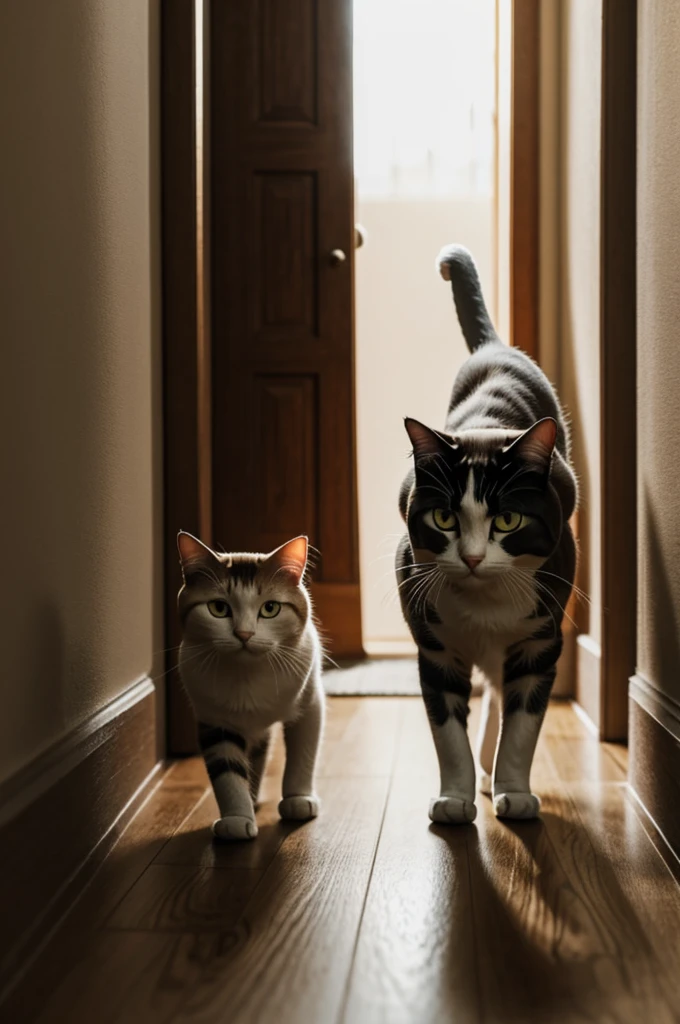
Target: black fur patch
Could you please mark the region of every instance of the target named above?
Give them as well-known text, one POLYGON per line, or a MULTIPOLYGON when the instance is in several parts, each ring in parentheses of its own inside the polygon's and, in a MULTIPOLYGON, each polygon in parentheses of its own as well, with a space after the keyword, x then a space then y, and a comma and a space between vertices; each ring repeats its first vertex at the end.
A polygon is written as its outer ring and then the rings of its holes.
POLYGON ((428 623, 436 625, 442 624, 442 620, 434 606, 428 603, 425 606, 425 618, 428 623))
POLYGON ((519 711, 523 710, 523 706, 521 694, 515 690, 510 690, 505 696, 503 712, 504 716, 508 716, 519 711))
MULTIPOLYGON (((453 714, 462 725, 466 725, 469 712, 468 703, 472 689, 469 675, 465 674, 453 666, 441 668, 419 651, 418 656, 418 671, 420 675, 420 684, 424 700, 426 691, 438 695, 443 699, 443 693, 451 693, 460 698, 454 709, 453 714)), ((443 701, 443 708, 447 707, 443 701)), ((440 708, 438 701, 436 707, 440 708)))
POLYGON ((448 720, 449 716, 449 712, 445 698, 442 693, 430 689, 421 683, 421 690, 428 718, 432 724, 438 727, 442 727, 448 720))
POLYGON ((427 621, 419 616, 412 615, 409 624, 415 643, 425 650, 436 652, 441 652, 445 650, 445 645, 436 638, 429 627, 427 621))
POLYGON ((240 583, 244 585, 248 585, 253 583, 260 567, 259 563, 255 562, 244 561, 233 563, 229 568, 228 572, 230 581, 236 583, 240 583))
POLYGON ((529 674, 542 675, 554 666, 562 650, 563 643, 561 634, 553 644, 534 658, 527 654, 522 647, 512 653, 505 663, 504 668, 504 683, 509 684, 529 674))
POLYGON ((547 675, 541 680, 536 685, 527 698, 526 703, 526 710, 529 714, 536 715, 541 715, 545 713, 547 707, 555 676, 555 672, 547 675))
POLYGON ((200 722, 198 726, 199 742, 200 749, 204 751, 217 744, 223 742, 229 742, 240 748, 244 753, 246 750, 246 740, 239 734, 229 730, 219 727, 210 726, 200 722))
POLYGON ((233 773, 238 775, 245 780, 248 781, 248 768, 241 762, 234 759, 219 758, 206 762, 207 769, 210 780, 214 782, 217 778, 226 773, 233 773))

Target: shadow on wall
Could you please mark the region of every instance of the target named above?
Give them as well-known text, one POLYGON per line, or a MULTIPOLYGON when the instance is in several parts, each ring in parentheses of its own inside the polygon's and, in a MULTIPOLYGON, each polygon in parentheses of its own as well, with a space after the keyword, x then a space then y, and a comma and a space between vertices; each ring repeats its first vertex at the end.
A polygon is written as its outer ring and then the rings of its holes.
POLYGON ((644 658, 640 668, 651 684, 680 704, 680 677, 677 670, 680 665, 680 624, 674 612, 675 602, 668 571, 668 563, 676 564, 677 560, 672 559, 672 552, 664 552, 655 512, 649 492, 645 489, 643 498, 644 512, 643 529, 639 531, 639 562, 643 591, 640 609, 641 622, 639 652, 644 658))
MULTIPOLYGON (((161 241, 160 78, 161 0, 148 0, 149 29, 149 187, 150 293, 151 392, 150 397, 153 477, 152 500, 153 539, 152 543, 153 655, 149 670, 157 692, 156 706, 157 716, 157 749, 159 758, 166 754, 165 692, 166 686, 165 666, 164 613, 165 607, 164 548, 163 425, 161 275, 161 241)), ((168 532, 174 541, 175 525, 168 523, 168 532)))
MULTIPOLYGON (((574 331, 569 288, 563 285, 560 343, 560 379, 559 396, 565 410, 571 431, 572 459, 578 478, 579 493, 577 514, 578 518, 578 561, 576 582, 590 595, 593 564, 588 540, 591 535, 590 479, 587 471, 586 450, 586 438, 577 379, 578 372, 574 347, 574 331)), ((591 606, 588 600, 580 599, 576 602, 574 614, 578 632, 588 633, 590 629, 591 606)), ((568 245, 568 232, 565 227, 563 237, 568 245)))

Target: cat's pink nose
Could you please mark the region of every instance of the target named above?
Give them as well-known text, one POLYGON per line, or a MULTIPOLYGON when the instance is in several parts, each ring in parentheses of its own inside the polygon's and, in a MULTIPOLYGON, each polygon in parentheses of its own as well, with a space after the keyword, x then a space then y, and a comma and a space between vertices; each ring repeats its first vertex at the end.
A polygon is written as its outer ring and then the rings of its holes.
POLYGON ((463 560, 470 570, 474 570, 483 560, 483 556, 464 556, 462 560, 463 560))
POLYGON ((245 645, 254 634, 254 631, 234 630, 234 635, 240 639, 245 645))

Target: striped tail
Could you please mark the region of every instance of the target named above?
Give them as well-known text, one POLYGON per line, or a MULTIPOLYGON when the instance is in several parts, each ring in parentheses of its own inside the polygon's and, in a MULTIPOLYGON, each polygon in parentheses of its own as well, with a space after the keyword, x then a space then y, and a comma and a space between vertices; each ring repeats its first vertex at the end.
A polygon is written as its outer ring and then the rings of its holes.
POLYGON ((500 341, 487 311, 476 266, 470 252, 460 245, 448 245, 441 250, 437 259, 437 268, 442 278, 451 282, 457 315, 467 346, 471 352, 490 342, 500 341))

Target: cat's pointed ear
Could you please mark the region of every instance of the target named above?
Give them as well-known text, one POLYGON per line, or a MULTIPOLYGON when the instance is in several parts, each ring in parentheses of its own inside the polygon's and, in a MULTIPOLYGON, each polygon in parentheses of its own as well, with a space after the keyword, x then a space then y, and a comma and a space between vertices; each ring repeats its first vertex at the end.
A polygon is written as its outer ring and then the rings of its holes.
POLYGON ((206 545, 192 535, 184 531, 180 531, 177 536, 177 544, 183 573, 186 573, 187 568, 192 565, 209 564, 214 564, 218 559, 214 552, 206 545))
POLYGON ((308 554, 308 537, 301 535, 285 543, 270 553, 264 564, 267 571, 274 577, 286 577, 297 586, 300 582, 306 569, 308 554))
POLYGON ((452 443, 453 439, 426 426, 413 418, 408 417, 403 421, 413 447, 414 457, 416 461, 424 457, 440 454, 446 454, 450 456, 455 447, 452 443))
POLYGON ((534 467, 540 472, 548 473, 557 435, 557 423, 553 418, 548 417, 538 421, 511 444, 506 450, 506 454, 514 459, 518 459, 534 467))

